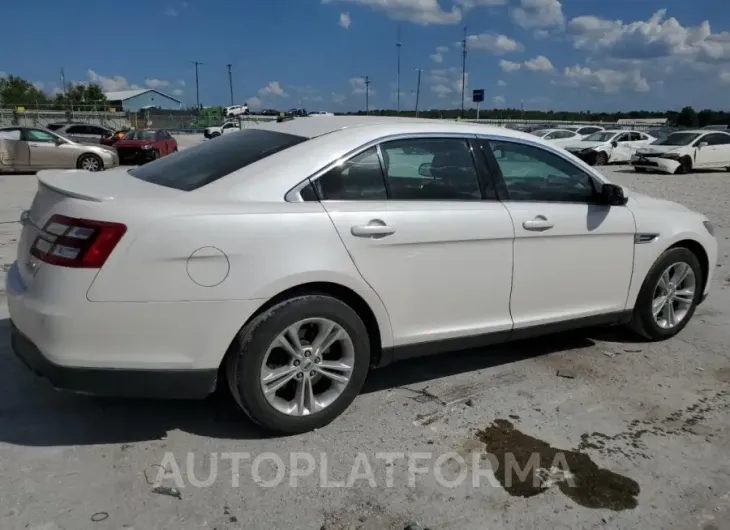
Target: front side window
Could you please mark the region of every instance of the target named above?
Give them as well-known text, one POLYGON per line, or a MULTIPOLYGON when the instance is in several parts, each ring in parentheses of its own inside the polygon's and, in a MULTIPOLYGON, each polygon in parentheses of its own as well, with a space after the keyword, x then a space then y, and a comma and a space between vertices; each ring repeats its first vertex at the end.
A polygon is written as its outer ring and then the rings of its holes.
POLYGON ((381 148, 382 156, 391 199, 396 200, 482 200, 478 176, 470 146, 465 139, 415 138, 382 143, 381 148))
POLYGON ((607 142, 612 140, 616 134, 615 132, 611 132, 599 131, 588 136, 583 140, 589 142, 607 142))
POLYGON ((576 134, 570 131, 556 131, 554 134, 553 138, 556 139, 564 139, 573 138, 576 134))
POLYGON ((377 149, 373 147, 353 157, 327 172, 316 181, 317 193, 322 200, 387 200, 387 193, 377 149))
POLYGON ((28 141, 34 142, 55 143, 57 137, 48 132, 40 130, 34 129, 27 129, 26 133, 28 141))
POLYGON ((597 187, 592 177, 579 168, 563 158, 545 149, 515 142, 492 141, 488 143, 495 157, 503 177, 509 201, 564 202, 590 202, 595 196, 597 187))
POLYGON ((730 144, 730 135, 721 133, 712 133, 714 134, 709 134, 704 137, 701 141, 706 142, 710 145, 725 145, 730 144))

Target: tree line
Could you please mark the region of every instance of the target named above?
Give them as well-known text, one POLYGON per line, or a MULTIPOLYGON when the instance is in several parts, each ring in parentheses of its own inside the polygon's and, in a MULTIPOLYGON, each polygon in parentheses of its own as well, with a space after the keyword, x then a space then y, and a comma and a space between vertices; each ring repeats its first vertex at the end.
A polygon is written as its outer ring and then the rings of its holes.
MULTIPOLYGON (((584 111, 544 111, 513 108, 497 109, 481 109, 478 116, 484 119, 503 120, 572 121, 603 122, 615 122, 620 119, 667 119, 669 124, 682 127, 703 127, 709 125, 730 124, 730 112, 708 109, 697 111, 689 106, 677 111, 671 110, 663 111, 594 112, 584 111)), ((54 109, 65 110, 74 107, 104 106, 109 104, 99 84, 91 83, 69 83, 64 91, 50 96, 26 80, 17 76, 11 75, 0 79, 0 106, 54 109)), ((430 109, 418 112, 418 116, 425 118, 436 118, 455 119, 461 115, 461 109, 430 109)), ((370 115, 396 116, 416 116, 416 111, 404 111, 398 112, 394 109, 369 111, 370 115)), ((476 109, 465 109, 464 113, 466 119, 475 119, 478 115, 476 109)), ((366 111, 357 111, 349 114, 362 115, 366 111)), ((189 111, 196 112, 197 108, 189 111)))
POLYGON ((27 80, 12 75, 0 79, 0 106, 7 107, 25 107, 29 109, 36 108, 63 110, 79 106, 104 106, 109 104, 100 86, 96 84, 76 83, 68 83, 64 91, 58 92, 54 96, 50 96, 27 80))

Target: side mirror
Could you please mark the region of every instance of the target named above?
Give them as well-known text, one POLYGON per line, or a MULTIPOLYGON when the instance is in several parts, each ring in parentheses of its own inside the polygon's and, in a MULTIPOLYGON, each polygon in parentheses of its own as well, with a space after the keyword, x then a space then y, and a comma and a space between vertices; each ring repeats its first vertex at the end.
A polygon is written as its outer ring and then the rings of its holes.
POLYGON ((420 164, 418 171, 419 175, 423 177, 432 177, 431 170, 432 163, 428 162, 420 164))
POLYGON ((609 183, 604 183, 599 196, 599 203, 612 206, 625 205, 628 201, 624 194, 623 187, 609 183))
POLYGON ((58 146, 62 145, 66 143, 62 138, 58 137, 56 137, 54 141, 55 145, 58 146))
POLYGON ((706 146, 710 145, 706 142, 701 142, 698 144, 698 148, 708 147, 706 146))
POLYGON ((612 140, 614 141, 611 141, 611 146, 615 148, 616 147, 618 146, 618 142, 616 140, 612 140))

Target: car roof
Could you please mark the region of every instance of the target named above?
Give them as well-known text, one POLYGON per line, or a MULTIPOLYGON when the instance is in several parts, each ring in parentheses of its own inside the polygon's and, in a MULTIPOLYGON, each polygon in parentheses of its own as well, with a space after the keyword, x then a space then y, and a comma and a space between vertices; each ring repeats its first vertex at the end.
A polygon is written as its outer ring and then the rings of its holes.
POLYGON ((469 122, 459 122, 455 120, 450 120, 369 116, 333 116, 325 120, 311 119, 307 117, 290 119, 282 122, 267 122, 260 124, 258 128, 309 138, 313 138, 338 131, 355 128, 373 128, 392 129, 395 125, 403 128, 404 133, 409 131, 425 133, 431 132, 444 133, 465 133, 470 134, 485 133, 497 133, 503 136, 512 136, 516 138, 527 138, 534 139, 533 135, 501 127, 469 122))
POLYGON ((716 129, 689 129, 685 130, 672 131, 678 133, 683 133, 704 134, 717 133, 730 134, 730 133, 724 130, 716 129))

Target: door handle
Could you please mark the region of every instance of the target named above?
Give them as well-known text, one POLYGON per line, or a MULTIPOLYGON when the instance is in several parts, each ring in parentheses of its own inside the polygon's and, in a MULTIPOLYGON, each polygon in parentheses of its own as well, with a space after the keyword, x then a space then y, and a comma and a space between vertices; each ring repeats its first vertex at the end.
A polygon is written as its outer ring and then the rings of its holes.
POLYGON ((374 220, 365 225, 356 225, 351 227, 351 234, 356 237, 377 238, 381 238, 395 233, 395 228, 389 226, 379 220, 374 220))
POLYGON ((542 231, 550 229, 554 227, 553 223, 549 221, 543 216, 537 216, 535 219, 526 221, 523 222, 523 228, 530 231, 542 231))

